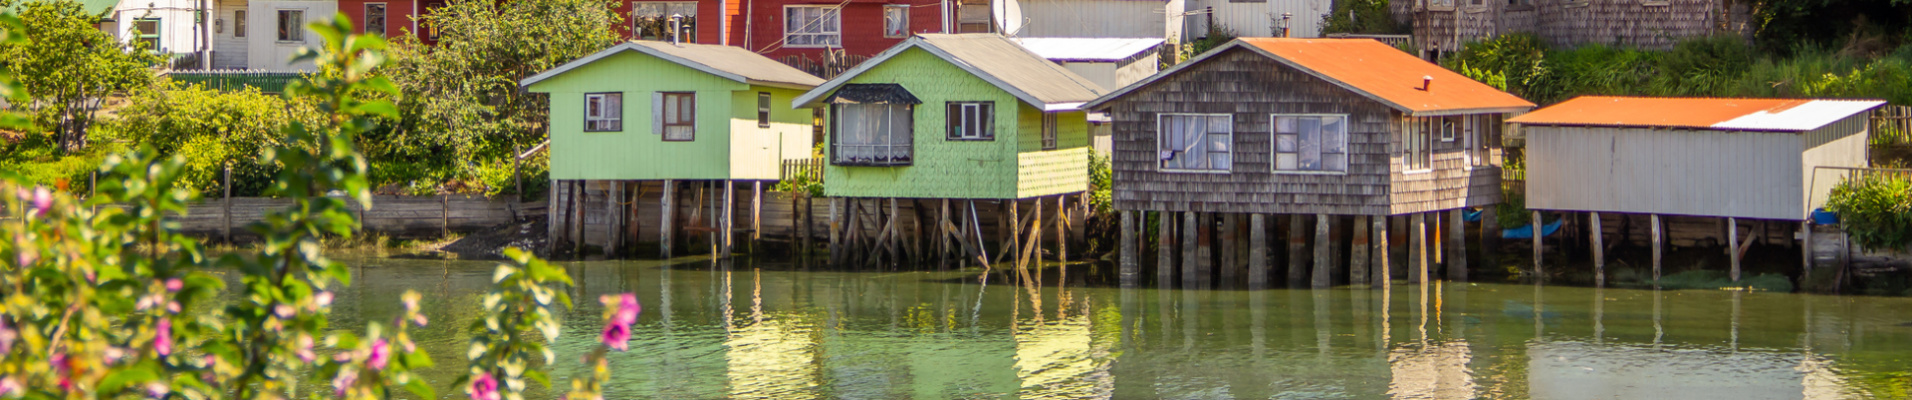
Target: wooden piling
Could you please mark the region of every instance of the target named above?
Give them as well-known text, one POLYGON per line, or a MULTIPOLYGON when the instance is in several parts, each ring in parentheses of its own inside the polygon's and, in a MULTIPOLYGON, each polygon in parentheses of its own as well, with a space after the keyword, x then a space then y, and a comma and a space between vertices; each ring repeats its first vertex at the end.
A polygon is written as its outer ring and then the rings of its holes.
POLYGON ((1066 210, 1070 210, 1066 207, 1066 196, 1062 195, 1057 195, 1056 200, 1057 211, 1056 238, 1059 264, 1066 264, 1068 260, 1067 252, 1068 230, 1071 221, 1066 210))
POLYGON ((1601 217, 1598 212, 1590 212, 1591 229, 1590 236, 1594 266, 1596 287, 1603 287, 1605 279, 1604 270, 1605 259, 1604 256, 1604 234, 1601 217))
POLYGON ((841 234, 842 220, 840 212, 843 202, 843 198, 828 198, 829 207, 828 226, 829 235, 828 252, 829 263, 833 265, 838 265, 841 261, 842 251, 841 234))
POLYGON ((1200 283, 1196 275, 1199 264, 1197 251, 1200 246, 1199 237, 1200 228, 1198 226, 1199 213, 1192 211, 1183 213, 1182 233, 1183 239, 1182 282, 1184 287, 1189 287, 1200 283))
POLYGON ((1467 252, 1465 243, 1466 225, 1464 218, 1464 210, 1458 208, 1450 211, 1448 217, 1450 240, 1452 244, 1447 261, 1447 274, 1449 280, 1460 282, 1468 281, 1469 272, 1467 258, 1467 252))
POLYGON ((1368 266, 1369 259, 1368 255, 1370 245, 1368 216, 1356 215, 1352 217, 1352 234, 1350 246, 1349 267, 1349 284, 1355 287, 1366 287, 1370 281, 1370 274, 1368 266))
POLYGON ((1664 241, 1663 228, 1659 214, 1650 214, 1650 221, 1652 264, 1653 282, 1656 288, 1658 287, 1662 271, 1662 249, 1664 241))
POLYGON ((751 209, 752 221, 749 245, 749 249, 750 253, 754 254, 758 251, 761 238, 762 226, 762 206, 763 200, 762 181, 752 181, 753 196, 751 209))
POLYGON ((1543 220, 1539 211, 1531 211, 1530 227, 1532 236, 1532 245, 1535 279, 1537 284, 1544 278, 1543 259, 1543 220))
POLYGON ((672 258, 674 218, 675 217, 674 206, 678 192, 677 187, 674 180, 666 179, 663 183, 663 188, 661 194, 660 227, 660 236, 659 245, 661 258, 666 259, 672 258))
POLYGON ((1330 228, 1331 216, 1326 214, 1319 214, 1314 217, 1316 221, 1313 271, 1312 276, 1312 288, 1326 288, 1331 286, 1333 244, 1331 239, 1330 228))
POLYGON ((1257 213, 1250 215, 1248 275, 1247 280, 1251 288, 1261 289, 1266 287, 1268 279, 1268 255, 1266 231, 1266 215, 1257 213))
POLYGON ((1741 273, 1741 260, 1740 253, 1737 248, 1738 241, 1737 222, 1735 217, 1727 217, 1726 227, 1728 239, 1726 251, 1728 252, 1730 261, 1730 277, 1732 281, 1736 283, 1740 281, 1741 273))
POLYGON ((1156 211, 1158 232, 1157 245, 1157 264, 1158 286, 1166 286, 1172 284, 1174 279, 1175 263, 1174 229, 1176 217, 1175 213, 1166 211, 1156 211))
POLYGON ((574 213, 574 229, 575 229, 573 258, 582 259, 584 255, 583 252, 586 240, 585 234, 586 216, 584 207, 588 192, 588 181, 580 180, 574 181, 575 190, 573 198, 572 210, 574 213))
POLYGON ((1373 261, 1372 270, 1373 278, 1369 285, 1375 288, 1391 288, 1391 260, 1388 229, 1389 225, 1389 216, 1385 215, 1370 216, 1371 231, 1373 246, 1370 255, 1373 261))
POLYGON ((621 181, 607 181, 605 209, 606 215, 605 221, 606 243, 604 249, 604 255, 608 258, 615 256, 619 237, 618 232, 620 231, 618 222, 621 215, 617 210, 621 194, 620 187, 621 181))
POLYGON ((1426 284, 1425 279, 1428 275, 1428 252, 1426 236, 1426 213, 1415 213, 1410 216, 1409 245, 1409 271, 1408 276, 1410 283, 1419 284, 1426 284))
POLYGON ((1214 265, 1212 252, 1213 252, 1215 217, 1215 213, 1206 212, 1197 214, 1196 236, 1197 244, 1195 281, 1198 288, 1207 288, 1211 287, 1214 265))
POLYGON ((735 207, 734 198, 735 189, 733 180, 726 179, 723 183, 723 187, 721 223, 721 258, 730 258, 734 251, 734 211, 735 207))
POLYGON ((1135 239, 1135 228, 1134 211, 1120 211, 1119 241, 1118 245, 1120 250, 1119 263, 1119 272, 1122 286, 1133 286, 1136 282, 1139 266, 1137 259, 1137 251, 1135 239))
POLYGON ((1480 244, 1481 266, 1491 270, 1499 267, 1496 251, 1498 249, 1501 236, 1501 228, 1498 222, 1498 206, 1494 205, 1484 206, 1481 215, 1480 231, 1479 236, 1480 244))
POLYGON ((1239 226, 1238 214, 1228 213, 1221 216, 1222 226, 1220 234, 1222 260, 1219 270, 1221 282, 1225 285, 1233 285, 1239 282, 1239 274, 1236 268, 1238 264, 1239 226))
POLYGON ((1304 266, 1306 239, 1304 235, 1305 225, 1305 217, 1299 214, 1289 215, 1288 250, 1287 275, 1289 287, 1300 287, 1306 277, 1307 270, 1304 266))
POLYGON ((1022 223, 1020 218, 1017 200, 1012 199, 1010 200, 1005 200, 1007 210, 1008 210, 1006 223, 1002 225, 1004 231, 1002 237, 1006 237, 1004 256, 1009 257, 1009 261, 1013 263, 1017 262, 1019 258, 1021 238, 1020 232, 1022 223))

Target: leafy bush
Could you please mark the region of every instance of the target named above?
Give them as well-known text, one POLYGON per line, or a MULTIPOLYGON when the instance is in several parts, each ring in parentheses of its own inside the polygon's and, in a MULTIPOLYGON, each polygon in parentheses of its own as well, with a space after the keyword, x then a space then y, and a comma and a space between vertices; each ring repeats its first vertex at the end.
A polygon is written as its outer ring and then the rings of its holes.
POLYGON ((1183 45, 1177 57, 1173 59, 1161 59, 1162 69, 1191 59, 1223 45, 1235 39, 1237 35, 1234 31, 1224 26, 1212 25, 1206 35, 1183 45))
POLYGON ((290 143, 281 130, 290 123, 319 124, 322 118, 311 104, 262 93, 251 87, 235 91, 223 91, 173 82, 163 82, 156 89, 135 95, 119 113, 121 119, 108 123, 106 127, 164 154, 177 154, 186 157, 181 186, 207 197, 222 195, 224 167, 232 167, 233 196, 260 196, 271 184, 279 166, 261 161, 267 149, 302 144, 290 143))
POLYGON ((1912 242, 1912 179, 1902 176, 1869 175, 1843 181, 1832 189, 1826 208, 1840 216, 1841 224, 1852 237, 1855 242, 1872 249, 1901 249, 1912 242))
POLYGON ((1334 2, 1331 12, 1323 15, 1319 25, 1322 34, 1337 33, 1378 34, 1407 34, 1406 27, 1396 23, 1390 10, 1390 0, 1346 0, 1334 2))

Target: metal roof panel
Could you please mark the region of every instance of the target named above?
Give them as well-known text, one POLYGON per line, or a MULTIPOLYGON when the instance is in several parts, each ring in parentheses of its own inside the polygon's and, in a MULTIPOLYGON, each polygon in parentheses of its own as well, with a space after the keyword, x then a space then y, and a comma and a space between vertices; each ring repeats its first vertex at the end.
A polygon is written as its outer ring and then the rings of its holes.
POLYGON ((1803 132, 1819 128, 1856 114, 1867 112, 1886 103, 1878 100, 1831 100, 1809 99, 1628 97, 1603 96, 1582 96, 1510 119, 1506 122, 1534 125, 1614 126, 1803 132))

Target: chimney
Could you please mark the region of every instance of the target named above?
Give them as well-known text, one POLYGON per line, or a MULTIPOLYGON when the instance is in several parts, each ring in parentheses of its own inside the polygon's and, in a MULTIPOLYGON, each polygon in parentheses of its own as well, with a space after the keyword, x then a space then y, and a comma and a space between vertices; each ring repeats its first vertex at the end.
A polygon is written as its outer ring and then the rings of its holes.
POLYGON ((1423 76, 1423 84, 1420 90, 1425 91, 1431 91, 1431 87, 1432 77, 1430 76, 1423 76))
POLYGON ((1290 21, 1292 17, 1292 13, 1284 12, 1281 16, 1282 21, 1281 23, 1282 27, 1281 32, 1283 38, 1292 37, 1292 29, 1290 26, 1290 21))

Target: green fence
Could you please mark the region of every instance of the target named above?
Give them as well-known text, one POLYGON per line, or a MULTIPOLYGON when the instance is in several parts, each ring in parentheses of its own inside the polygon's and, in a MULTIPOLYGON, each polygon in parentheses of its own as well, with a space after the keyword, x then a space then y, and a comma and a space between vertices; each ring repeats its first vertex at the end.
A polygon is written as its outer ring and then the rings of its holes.
POLYGON ((300 77, 302 73, 296 72, 274 72, 243 70, 216 70, 214 71, 194 71, 174 72, 168 75, 173 80, 185 83, 196 84, 219 90, 239 90, 247 86, 255 87, 265 93, 281 93, 288 83, 300 77))

